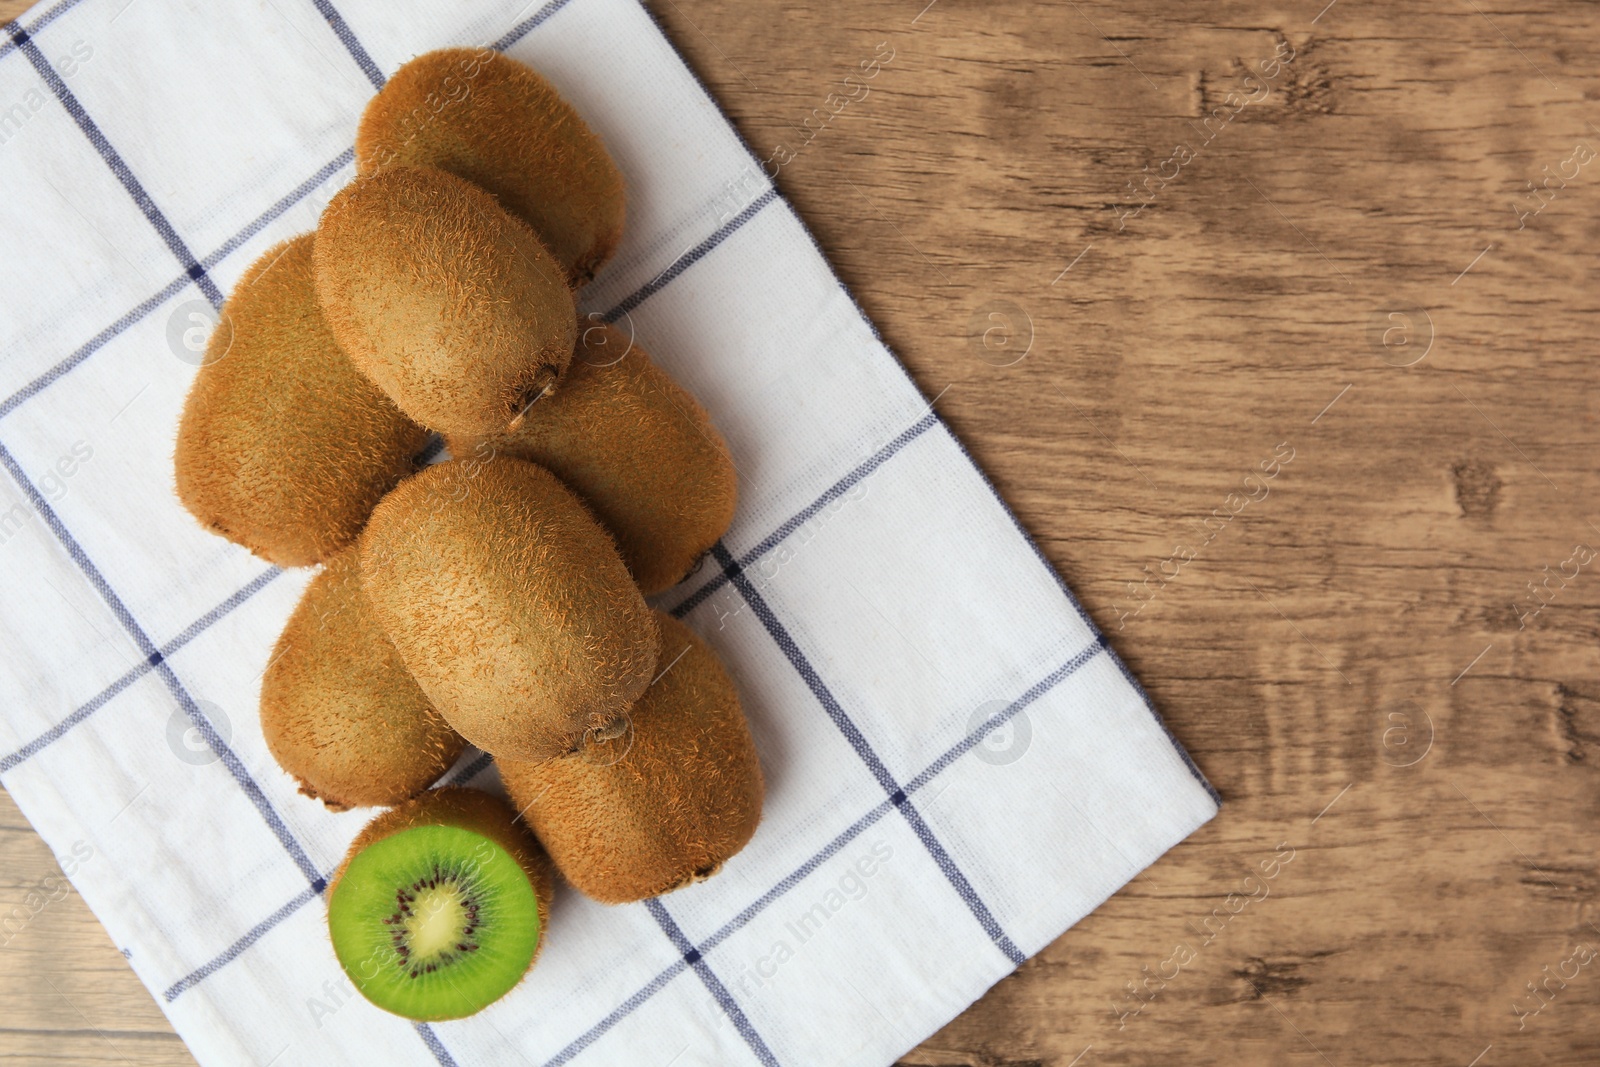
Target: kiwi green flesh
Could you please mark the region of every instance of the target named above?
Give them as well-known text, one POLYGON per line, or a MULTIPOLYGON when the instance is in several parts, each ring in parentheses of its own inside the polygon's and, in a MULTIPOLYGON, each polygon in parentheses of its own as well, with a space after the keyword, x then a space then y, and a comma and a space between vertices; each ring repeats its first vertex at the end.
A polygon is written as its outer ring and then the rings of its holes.
POLYGON ((329 928, 336 955, 355 988, 377 1007, 412 1020, 433 1021, 465 1017, 482 1009, 513 988, 529 968, 541 935, 536 891, 524 869, 508 851, 486 836, 454 826, 427 825, 397 832, 366 847, 351 859, 329 900, 329 928))

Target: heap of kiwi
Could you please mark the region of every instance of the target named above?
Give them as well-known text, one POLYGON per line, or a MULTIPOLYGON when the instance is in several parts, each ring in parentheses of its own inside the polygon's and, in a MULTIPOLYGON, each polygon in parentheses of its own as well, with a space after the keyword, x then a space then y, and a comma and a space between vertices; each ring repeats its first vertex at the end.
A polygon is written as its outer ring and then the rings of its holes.
POLYGON ((333 809, 391 805, 360 833, 327 890, 329 932, 339 961, 364 997, 386 1010, 417 1020, 460 1018, 504 996, 530 968, 545 940, 554 868, 576 890, 604 903, 634 902, 711 876, 751 838, 761 813, 763 775, 733 681, 703 640, 643 600, 678 583, 731 524, 737 492, 732 456, 703 409, 630 336, 577 315, 575 293, 616 250, 625 214, 622 175, 598 138, 544 79, 492 50, 447 49, 408 62, 367 107, 356 141, 358 178, 328 204, 317 231, 273 248, 245 273, 228 300, 184 409, 175 452, 177 495, 204 526, 283 566, 318 566, 262 672, 261 725, 269 750, 304 793, 333 809), (471 741, 494 757, 517 808, 488 793, 437 784, 471 741), (418 468, 430 432, 445 436, 452 458, 418 468))

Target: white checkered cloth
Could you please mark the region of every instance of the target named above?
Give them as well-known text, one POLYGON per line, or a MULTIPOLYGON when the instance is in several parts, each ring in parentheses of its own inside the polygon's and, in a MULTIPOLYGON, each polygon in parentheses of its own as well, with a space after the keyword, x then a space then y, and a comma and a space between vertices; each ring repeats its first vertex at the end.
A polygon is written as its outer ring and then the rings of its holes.
MULTIPOLYGON (((212 1064, 886 1064, 927 1036, 1216 813, 1216 797, 1148 705, 1148 701, 873 330, 737 135, 636 0, 543 0, 525 9, 496 0, 272 0, 259 4, 201 4, 179 0, 66 0, 23 17, 0 47, 0 184, 6 248, 0 263, 0 641, 0 775, 200 1062, 212 1064), (309 575, 281 572, 200 529, 173 497, 171 456, 179 413, 214 306, 264 248, 314 226, 322 206, 348 177, 357 115, 386 74, 423 50, 488 41, 550 77, 605 140, 628 180, 629 232, 620 253, 583 296, 586 307, 624 326, 711 411, 742 473, 738 517, 711 559, 662 601, 714 644, 741 690, 767 777, 766 813, 754 840, 714 879, 651 902, 609 909, 560 890, 541 962, 513 993, 472 1019, 416 1027, 354 996, 330 951, 319 890, 370 811, 331 814, 301 795, 265 749, 254 711, 266 657, 309 575)), ((485 757, 470 752, 450 777, 497 789, 485 757)))

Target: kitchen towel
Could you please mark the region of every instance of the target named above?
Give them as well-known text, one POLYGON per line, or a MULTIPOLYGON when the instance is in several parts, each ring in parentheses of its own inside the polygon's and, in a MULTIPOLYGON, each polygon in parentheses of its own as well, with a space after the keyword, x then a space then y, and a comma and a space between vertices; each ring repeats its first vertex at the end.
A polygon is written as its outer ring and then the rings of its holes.
MULTIPOLYGON (((796 214, 637 0, 427 3, 422 0, 64 0, 23 16, 0 42, 0 353, 0 776, 199 1061, 208 1064, 886 1064, 927 1036, 1216 813, 1216 798, 1112 651, 836 279, 796 214), (346 984, 328 943, 320 889, 370 811, 335 814, 301 795, 265 749, 254 709, 268 653, 309 574, 279 571, 199 528, 173 497, 171 457, 181 404, 224 293, 266 247, 315 226, 321 206, 353 175, 350 144, 362 106, 404 60, 435 47, 485 44, 542 71, 603 137, 628 181, 628 233, 618 256, 583 294, 584 309, 624 330, 701 400, 730 444, 742 494, 734 526, 685 584, 658 599, 714 644, 741 690, 768 781, 764 819, 751 844, 711 880, 636 906, 604 907, 560 890, 540 964, 512 994, 471 1019, 416 1026, 371 1007, 346 984)), ((497 788, 487 757, 471 752, 446 779, 497 788)))

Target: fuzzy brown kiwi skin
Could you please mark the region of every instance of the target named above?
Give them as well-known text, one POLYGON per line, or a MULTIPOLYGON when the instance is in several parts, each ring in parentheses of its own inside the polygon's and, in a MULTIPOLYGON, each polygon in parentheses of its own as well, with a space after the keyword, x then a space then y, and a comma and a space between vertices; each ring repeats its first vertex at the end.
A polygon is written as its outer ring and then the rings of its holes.
POLYGON ((676 585, 726 531, 733 518, 737 497, 737 476, 726 444, 696 400, 651 360, 636 340, 614 326, 580 322, 574 358, 555 390, 532 406, 516 429, 485 437, 447 437, 452 455, 481 458, 503 453, 538 463, 553 472, 587 504, 613 536, 641 591, 648 597, 676 585))
POLYGON ((501 455, 483 463, 459 460, 432 466, 403 483, 378 506, 361 539, 362 586, 377 618, 421 688, 455 730, 486 751, 531 761, 574 749, 586 731, 611 721, 649 687, 659 655, 658 626, 607 534, 578 499, 549 472, 523 460, 501 455))
POLYGON ((599 138, 545 79, 526 66, 490 49, 453 48, 426 53, 405 63, 366 106, 356 135, 355 155, 358 172, 364 175, 392 165, 432 165, 486 188, 510 212, 528 223, 565 268, 574 287, 586 283, 617 248, 625 221, 625 194, 622 176, 599 138))
POLYGON ((332 558, 308 586, 279 639, 262 682, 260 706, 262 730, 269 749, 282 768, 298 780, 302 793, 320 800, 332 810, 398 803, 418 794, 440 778, 458 758, 466 743, 437 712, 411 677, 389 639, 373 617, 361 587, 358 551, 353 547, 332 558))
POLYGON ((661 613, 663 674, 631 709, 628 730, 608 740, 591 740, 573 755, 533 764, 496 758, 505 787, 564 878, 585 895, 604 903, 627 903, 664 893, 712 875, 748 842, 759 822, 764 786, 760 764, 734 686, 712 650, 683 623, 661 613))
POLYGON ((537 901, 540 931, 534 955, 535 961, 545 945, 553 883, 549 859, 535 838, 517 820, 516 812, 500 799, 479 790, 460 787, 443 787, 427 791, 379 815, 366 825, 354 840, 325 889, 326 898, 330 899, 354 857, 371 844, 405 830, 426 826, 451 826, 474 832, 490 839, 510 853, 528 875, 534 887, 537 901))
POLYGON ((394 166, 354 182, 335 196, 321 216, 314 255, 317 292, 328 326, 355 364, 416 422, 442 432, 491 433, 503 429, 527 406, 527 397, 557 376, 570 360, 576 331, 573 298, 562 269, 527 225, 504 211, 488 192, 436 168, 394 166))
POLYGON ((310 566, 353 544, 372 508, 388 489, 415 470, 414 458, 426 442, 428 432, 407 417, 352 364, 335 339, 317 304, 313 270, 314 236, 308 233, 270 249, 248 269, 226 302, 184 406, 174 455, 175 483, 180 501, 203 526, 279 566, 310 566))

